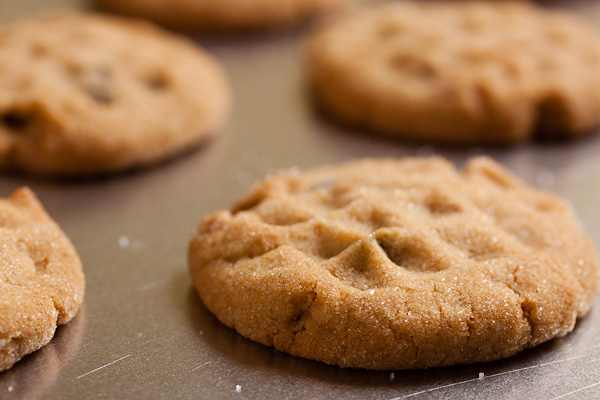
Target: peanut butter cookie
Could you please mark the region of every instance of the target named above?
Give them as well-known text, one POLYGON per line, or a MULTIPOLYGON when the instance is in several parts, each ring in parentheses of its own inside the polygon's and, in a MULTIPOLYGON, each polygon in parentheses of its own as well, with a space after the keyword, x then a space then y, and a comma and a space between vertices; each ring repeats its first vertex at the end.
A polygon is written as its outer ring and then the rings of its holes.
POLYGON ((0 371, 7 369, 24 356, 39 349, 51 340, 58 325, 66 324, 75 316, 83 300, 85 283, 80 260, 70 241, 45 211, 33 193, 27 188, 17 190, 9 199, 0 199, 0 241, 2 248, 0 255, 0 371))
POLYGON ((317 102, 327 113, 343 122, 393 136, 423 142, 508 144, 525 141, 533 137, 578 137, 593 131, 600 125, 600 35, 588 22, 565 11, 549 11, 525 2, 404 2, 385 4, 343 16, 324 25, 313 34, 308 47, 308 71, 317 102))
POLYGON ((495 360, 571 332, 578 316, 586 314, 599 290, 598 253, 581 229, 572 209, 554 195, 529 187, 488 158, 472 159, 461 172, 443 159, 370 159, 301 172, 285 172, 259 183, 229 211, 219 211, 203 219, 189 246, 189 263, 193 281, 204 304, 224 323, 248 338, 291 354, 345 367, 376 369, 411 369, 495 360))

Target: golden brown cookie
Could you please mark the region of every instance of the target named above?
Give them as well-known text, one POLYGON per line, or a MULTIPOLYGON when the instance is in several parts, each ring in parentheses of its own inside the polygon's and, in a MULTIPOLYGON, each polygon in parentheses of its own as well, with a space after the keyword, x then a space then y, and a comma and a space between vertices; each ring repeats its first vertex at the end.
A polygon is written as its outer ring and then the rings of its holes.
POLYGON ((377 369, 412 369, 496 360, 572 331, 577 318, 589 310, 598 291, 600 278, 596 249, 580 229, 574 213, 564 202, 552 195, 529 187, 488 158, 472 159, 461 172, 441 158, 370 159, 301 172, 285 172, 259 183, 229 211, 219 211, 203 219, 189 246, 189 265, 195 286, 206 307, 226 325, 253 340, 294 355, 346 367, 377 369))
POLYGON ((84 278, 79 257, 69 240, 57 225, 48 215, 33 193, 28 188, 17 190, 9 199, 0 199, 0 241, 2 248, 0 255, 0 371, 7 369, 24 356, 39 349, 51 340, 58 325, 66 324, 75 316, 84 298, 84 278))
POLYGON ((196 0, 95 0, 100 8, 128 15, 143 17, 173 28, 188 31, 199 31, 214 30, 223 31, 256 30, 292 24, 309 18, 318 13, 332 9, 341 4, 346 0, 196 0))
POLYGON ((600 34, 582 19, 565 11, 551 11, 523 2, 411 2, 403 1, 381 5, 332 20, 314 33, 308 45, 308 72, 317 101, 324 110, 340 121, 409 140, 463 144, 478 143, 506 144, 524 141, 536 136, 549 137, 577 137, 588 133, 600 126, 600 34))
POLYGON ((15 168, 42 174, 77 175, 105 173, 156 163, 196 145, 217 132, 224 123, 229 106, 229 90, 223 70, 215 60, 189 41, 147 24, 112 17, 80 14, 62 14, 22 19, 0 29, 0 168, 15 168))

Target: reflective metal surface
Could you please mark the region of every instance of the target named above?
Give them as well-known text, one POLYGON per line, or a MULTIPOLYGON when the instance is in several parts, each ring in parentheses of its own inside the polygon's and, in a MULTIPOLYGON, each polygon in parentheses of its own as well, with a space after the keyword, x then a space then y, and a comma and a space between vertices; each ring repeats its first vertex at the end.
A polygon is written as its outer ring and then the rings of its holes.
MULTIPOLYGON (((73 241, 82 258, 87 280, 87 292, 83 308, 74 321, 58 330, 55 339, 43 349, 23 359, 10 370, 0 374, 0 399, 22 399, 213 398, 217 399, 312 398, 329 399, 460 398, 508 398, 553 399, 600 398, 600 300, 572 334, 502 361, 421 371, 378 372, 342 369, 292 357, 249 341, 217 322, 205 309, 194 292, 187 270, 185 249, 193 230, 203 215, 228 206, 255 181, 276 170, 296 166, 302 168, 368 156, 402 156, 438 153, 460 164, 473 154, 487 153, 509 167, 531 184, 557 192, 572 202, 595 242, 600 244, 600 135, 571 143, 535 144, 503 149, 455 149, 408 145, 344 130, 322 120, 312 111, 302 72, 302 30, 248 38, 197 39, 221 59, 231 77, 235 98, 234 114, 224 135, 190 154, 155 168, 93 181, 59 182, 24 176, 0 176, 0 193, 3 197, 20 185, 30 185, 73 241)), ((0 0, 0 19, 4 21, 35 10, 85 7, 84 2, 73 0, 0 0)), ((600 3, 579 1, 568 4, 600 23, 600 3)))

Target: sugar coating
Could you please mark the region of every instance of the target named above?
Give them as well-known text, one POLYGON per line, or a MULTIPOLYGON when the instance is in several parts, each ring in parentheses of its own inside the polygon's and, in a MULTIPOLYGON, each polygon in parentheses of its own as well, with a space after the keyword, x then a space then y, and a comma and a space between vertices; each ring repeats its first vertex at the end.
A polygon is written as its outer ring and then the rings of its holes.
POLYGON ((217 133, 225 121, 229 106, 229 89, 224 73, 218 62, 192 42, 142 22, 89 14, 64 13, 29 17, 0 28, 0 168, 16 168, 41 174, 80 175, 112 172, 159 162, 196 145, 217 133))
POLYGON ((441 158, 410 158, 399 161, 391 159, 368 159, 301 172, 284 172, 259 183, 229 211, 219 211, 203 219, 189 245, 189 265, 196 289, 207 308, 228 326, 251 339, 294 355, 348 367, 375 369, 412 369, 499 359, 572 331, 577 317, 587 313, 597 293, 600 279, 596 249, 580 229, 571 208, 555 196, 529 187, 488 158, 472 158, 461 172, 441 158))
POLYGON ((69 240, 47 214, 33 193, 27 188, 17 190, 9 199, 0 199, 0 280, 0 371, 7 369, 24 356, 47 344, 52 338, 57 326, 68 323, 76 314, 83 300, 85 285, 80 259, 69 240))
POLYGON ((308 72, 317 101, 324 110, 341 121, 405 139, 454 143, 516 143, 538 136, 553 137, 577 137, 591 132, 600 125, 600 37, 596 29, 581 18, 565 11, 552 11, 524 2, 442 2, 403 2, 379 5, 346 15, 327 23, 315 32, 308 45, 308 72))
POLYGON ((95 0, 101 8, 133 16, 143 17, 177 29, 189 31, 215 30, 222 31, 256 30, 270 28, 292 24, 341 5, 347 0, 221 0, 217 1, 209 0, 182 0, 178 1, 166 0, 95 0))

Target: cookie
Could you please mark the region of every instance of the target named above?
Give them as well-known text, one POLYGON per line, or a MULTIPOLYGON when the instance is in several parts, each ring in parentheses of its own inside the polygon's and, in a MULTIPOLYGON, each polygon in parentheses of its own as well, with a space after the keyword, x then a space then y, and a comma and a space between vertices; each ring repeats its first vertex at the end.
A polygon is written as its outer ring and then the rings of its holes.
POLYGON ((307 48, 307 69, 316 102, 326 113, 346 124, 413 141, 459 144, 512 144, 535 138, 572 138, 590 133, 600 125, 600 37, 595 29, 580 18, 565 11, 549 11, 524 2, 393 2, 345 15, 322 26, 311 36, 307 48))
POLYGON ((342 4, 346 0, 221 0, 217 1, 207 0, 184 0, 180 1, 162 0, 96 0, 97 5, 102 9, 133 16, 144 17, 166 26, 186 31, 224 31, 257 30, 293 24, 308 19, 317 14, 334 8, 342 4))
POLYGON ((0 29, 0 167, 17 169, 43 174, 66 175, 84 175, 108 173, 156 163, 196 146, 219 131, 223 125, 229 108, 229 88, 224 72, 216 60, 187 40, 142 22, 89 14, 59 14, 19 20, 0 29))
POLYGON ((259 30, 294 24, 308 19, 319 13, 333 9, 341 5, 346 0, 221 0, 217 1, 207 0, 182 0, 178 1, 166 0, 95 0, 100 9, 128 15, 146 18, 169 27, 185 31, 238 31, 259 30))
POLYGON ((28 188, 18 189, 9 199, 0 199, 0 240, 3 250, 0 254, 0 371, 7 369, 24 356, 44 346, 51 340, 58 325, 66 324, 75 316, 83 300, 85 283, 80 260, 70 241, 45 211, 35 196, 28 188))
POLYGON ((461 172, 441 158, 369 159, 301 172, 284 172, 258 184, 229 211, 219 211, 203 219, 189 246, 189 265, 195 287, 207 308, 223 323, 248 338, 291 354, 340 366, 383 370, 425 368, 500 359, 572 331, 577 317, 587 314, 599 289, 598 253, 582 231, 573 212, 563 201, 550 194, 529 187, 487 157, 470 160, 461 172))

